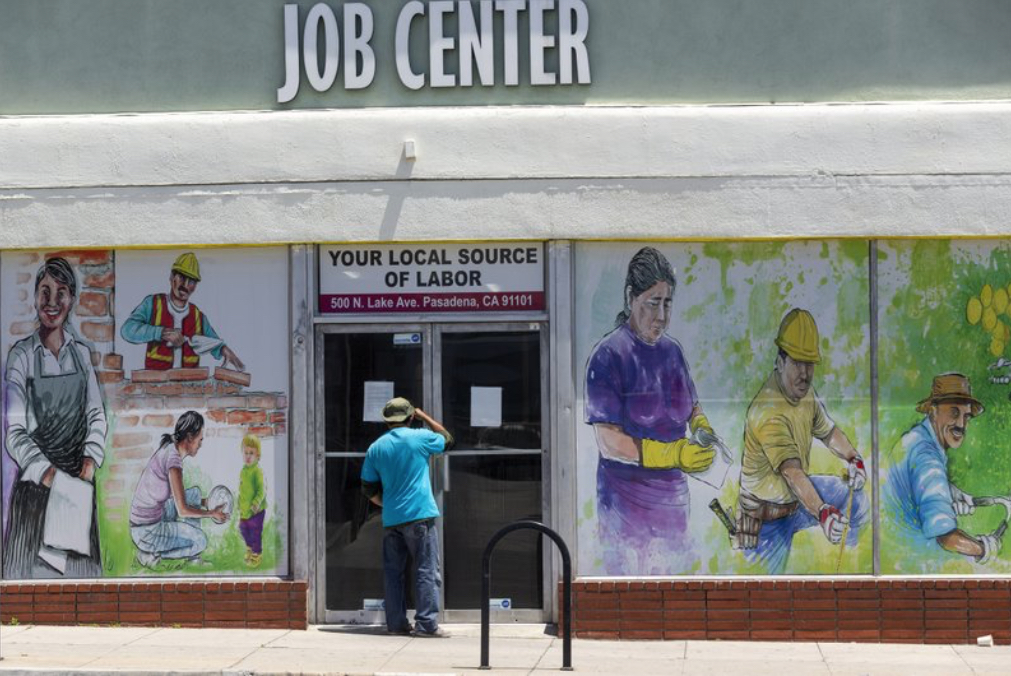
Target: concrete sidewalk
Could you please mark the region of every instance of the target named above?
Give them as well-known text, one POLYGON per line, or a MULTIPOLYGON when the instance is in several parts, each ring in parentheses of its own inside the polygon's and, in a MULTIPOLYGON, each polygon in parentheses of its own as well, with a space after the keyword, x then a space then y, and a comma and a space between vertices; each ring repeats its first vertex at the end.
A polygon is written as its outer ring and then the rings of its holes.
MULTIPOLYGON (((272 630, 21 626, 0 628, 0 673, 123 674, 169 674, 192 673, 235 674, 453 674, 475 672, 480 664, 480 630, 478 625, 450 625, 451 638, 435 639, 389 636, 377 628, 316 626, 306 631, 272 630)), ((613 641, 573 640, 573 664, 576 672, 591 674, 618 674, 622 676, 700 674, 751 676, 901 674, 949 676, 1011 674, 1011 646, 983 648, 978 646, 690 641, 613 641)), ((514 675, 558 672, 562 662, 562 642, 537 625, 500 625, 493 627, 490 656, 493 673, 514 675)))

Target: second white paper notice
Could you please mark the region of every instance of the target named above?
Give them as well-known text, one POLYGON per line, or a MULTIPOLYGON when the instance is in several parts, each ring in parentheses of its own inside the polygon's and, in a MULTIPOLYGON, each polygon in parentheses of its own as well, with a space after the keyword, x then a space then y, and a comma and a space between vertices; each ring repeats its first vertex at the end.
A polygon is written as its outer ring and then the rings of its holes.
POLYGON ((502 387, 471 387, 471 427, 502 427, 502 387))

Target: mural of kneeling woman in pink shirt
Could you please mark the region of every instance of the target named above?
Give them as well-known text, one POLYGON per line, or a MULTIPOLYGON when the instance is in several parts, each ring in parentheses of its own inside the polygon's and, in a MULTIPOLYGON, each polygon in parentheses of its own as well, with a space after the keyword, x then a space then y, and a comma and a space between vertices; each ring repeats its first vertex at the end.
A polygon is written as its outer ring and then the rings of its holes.
POLYGON ((199 487, 183 488, 183 460, 188 457, 195 457, 201 448, 204 434, 204 418, 196 411, 187 411, 177 420, 173 433, 162 435, 160 446, 149 461, 141 476, 133 496, 130 513, 131 536, 137 548, 137 562, 148 568, 155 568, 163 559, 170 560, 199 562, 201 553, 207 548, 207 538, 200 524, 200 519, 209 518, 220 524, 228 520, 230 515, 221 505, 209 510, 199 487))

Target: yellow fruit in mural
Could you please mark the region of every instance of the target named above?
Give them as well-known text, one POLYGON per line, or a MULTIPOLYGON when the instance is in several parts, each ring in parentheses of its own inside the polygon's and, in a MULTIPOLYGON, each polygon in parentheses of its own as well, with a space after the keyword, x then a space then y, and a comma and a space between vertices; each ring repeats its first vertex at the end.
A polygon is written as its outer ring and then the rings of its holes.
POLYGON ((994 327, 990 332, 991 337, 994 339, 1004 341, 1007 327, 1001 320, 997 320, 994 327))
POLYGON ((993 307, 998 314, 1002 313, 1007 309, 1009 297, 1005 288, 1001 287, 998 287, 993 296, 993 307))
POLYGON ((995 357, 999 357, 1003 354, 1005 345, 1004 341, 996 339, 991 340, 990 349, 991 354, 995 357))
POLYGON ((988 332, 992 331, 997 321, 996 313, 992 307, 986 307, 983 312, 982 317, 982 327, 988 332))
POLYGON ((981 318, 983 309, 980 300, 975 295, 969 299, 966 311, 967 321, 972 325, 978 324, 981 318))
POLYGON ((985 284, 981 291, 980 297, 982 304, 984 308, 990 307, 993 299, 993 292, 992 288, 989 284, 985 284))

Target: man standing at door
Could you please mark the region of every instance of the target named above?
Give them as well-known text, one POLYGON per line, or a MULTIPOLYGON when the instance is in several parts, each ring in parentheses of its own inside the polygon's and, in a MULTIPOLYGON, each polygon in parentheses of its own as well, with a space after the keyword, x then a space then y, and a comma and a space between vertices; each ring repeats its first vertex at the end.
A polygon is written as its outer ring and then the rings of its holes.
POLYGON ((441 424, 403 398, 397 397, 386 403, 381 414, 390 429, 369 447, 361 473, 363 491, 372 502, 383 507, 383 524, 386 530, 383 543, 383 561, 385 585, 385 612, 388 632, 398 634, 413 633, 406 615, 407 608, 405 584, 408 562, 413 563, 416 609, 414 635, 420 637, 444 637, 448 635, 438 624, 440 576, 438 537, 435 522, 439 512, 431 487, 429 458, 452 445, 452 436, 441 424), (416 417, 431 429, 412 429, 411 424, 416 417))

